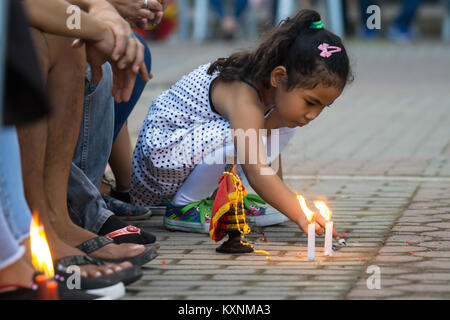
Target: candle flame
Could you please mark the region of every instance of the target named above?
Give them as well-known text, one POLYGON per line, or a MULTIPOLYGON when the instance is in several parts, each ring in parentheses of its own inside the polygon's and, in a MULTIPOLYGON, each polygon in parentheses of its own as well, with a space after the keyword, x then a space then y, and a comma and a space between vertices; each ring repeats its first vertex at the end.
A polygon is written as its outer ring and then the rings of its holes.
POLYGON ((32 263, 35 269, 40 272, 44 272, 47 277, 52 279, 54 276, 54 271, 52 259, 48 244, 45 233, 43 225, 39 221, 37 212, 34 212, 30 226, 30 242, 32 257, 32 263))
POLYGON ((297 200, 298 200, 302 210, 306 216, 309 222, 311 222, 312 221, 314 216, 317 213, 312 211, 308 208, 308 206, 306 200, 302 195, 297 194, 297 200))
POLYGON ((317 209, 319 209, 320 214, 328 221, 332 220, 331 219, 332 212, 328 207, 324 201, 314 201, 314 204, 317 209))

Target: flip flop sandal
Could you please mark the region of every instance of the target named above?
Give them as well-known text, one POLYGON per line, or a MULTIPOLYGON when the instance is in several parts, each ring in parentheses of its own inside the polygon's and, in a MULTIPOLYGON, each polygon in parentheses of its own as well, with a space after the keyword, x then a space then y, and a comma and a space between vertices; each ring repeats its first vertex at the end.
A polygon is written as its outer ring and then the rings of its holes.
MULTIPOLYGON (((80 283, 80 290, 95 290, 103 288, 106 290, 115 285, 121 283, 128 285, 140 279, 143 274, 141 268, 134 266, 120 270, 110 274, 97 277, 85 277, 81 276, 80 283)), ((62 258, 54 261, 55 269, 55 273, 60 277, 64 278, 64 281, 74 274, 68 270, 68 267, 74 265, 78 266, 90 264, 100 266, 106 265, 103 261, 90 256, 80 255, 75 255, 62 258)), ((99 291, 91 291, 95 293, 99 291)))
MULTIPOLYGON (((94 258, 104 262, 119 263, 127 261, 131 263, 135 266, 141 266, 156 258, 157 254, 157 249, 159 246, 152 245, 146 247, 144 252, 136 256, 116 259, 106 259, 94 258)), ((110 243, 114 243, 113 239, 105 236, 100 236, 95 238, 90 239, 82 243, 76 247, 88 255, 93 252, 101 248, 110 243)))
MULTIPOLYGON (((119 229, 118 229, 107 234, 105 236, 114 240, 115 243, 119 244, 120 243, 115 240, 115 238, 124 236, 135 235, 142 235, 143 237, 141 229, 136 227, 132 225, 130 225, 119 229)), ((152 242, 145 243, 127 242, 119 242, 122 243, 132 243, 141 244, 147 247, 150 246, 158 246, 160 245, 154 243, 156 239, 155 240, 151 239, 152 242)))
MULTIPOLYGON (((38 300, 38 296, 37 285, 35 285, 31 288, 25 287, 18 285, 9 285, 0 287, 0 300, 38 300)), ((58 291, 59 299, 62 300, 110 300, 110 298, 105 296, 97 295, 90 294, 84 291, 78 290, 71 290, 62 285, 58 285, 58 291)))

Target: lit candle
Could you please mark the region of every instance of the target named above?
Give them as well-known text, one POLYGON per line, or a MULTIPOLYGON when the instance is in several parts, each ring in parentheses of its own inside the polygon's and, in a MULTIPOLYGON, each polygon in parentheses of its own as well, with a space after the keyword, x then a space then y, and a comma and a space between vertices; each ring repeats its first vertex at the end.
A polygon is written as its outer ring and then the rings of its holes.
POLYGON ((47 276, 44 274, 40 274, 35 277, 36 284, 38 285, 38 299, 41 300, 46 300, 47 292, 47 276))
POLYGON ((312 261, 315 260, 315 223, 309 223, 308 228, 308 260, 312 261))
POLYGON ((308 227, 308 260, 312 261, 315 260, 315 222, 313 222, 313 220, 315 213, 308 208, 305 198, 301 195, 296 195, 302 210, 306 216, 309 222, 308 227))
POLYGON ((331 215, 332 213, 327 206, 323 201, 315 201, 314 203, 317 209, 318 207, 320 214, 324 217, 327 222, 326 221, 325 232, 324 253, 325 256, 332 256, 332 239, 333 227, 333 223, 331 220, 331 215))
POLYGON ((31 221, 30 230, 30 245, 32 256, 32 264, 37 271, 45 273, 35 277, 35 280, 38 286, 38 299, 43 300, 58 300, 58 283, 53 279, 54 273, 52 259, 45 233, 43 226, 39 222, 37 213, 34 213, 31 221))
POLYGON ((333 223, 332 221, 328 221, 326 224, 325 236, 325 240, 324 253, 326 256, 332 256, 332 237, 333 223))
POLYGON ((54 280, 48 280, 46 286, 46 300, 57 300, 59 299, 58 288, 58 283, 54 280))

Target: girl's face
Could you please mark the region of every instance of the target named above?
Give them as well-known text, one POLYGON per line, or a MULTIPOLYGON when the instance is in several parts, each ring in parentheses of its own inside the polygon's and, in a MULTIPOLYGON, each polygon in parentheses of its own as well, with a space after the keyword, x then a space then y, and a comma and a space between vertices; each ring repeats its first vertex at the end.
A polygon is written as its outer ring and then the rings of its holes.
POLYGON ((342 92, 342 90, 332 87, 324 87, 320 82, 316 87, 312 89, 294 88, 288 91, 286 89, 282 81, 276 81, 272 98, 275 105, 275 110, 272 112, 277 119, 277 127, 287 127, 292 128, 305 126, 310 122, 318 117, 325 107, 330 105, 339 97, 342 92))

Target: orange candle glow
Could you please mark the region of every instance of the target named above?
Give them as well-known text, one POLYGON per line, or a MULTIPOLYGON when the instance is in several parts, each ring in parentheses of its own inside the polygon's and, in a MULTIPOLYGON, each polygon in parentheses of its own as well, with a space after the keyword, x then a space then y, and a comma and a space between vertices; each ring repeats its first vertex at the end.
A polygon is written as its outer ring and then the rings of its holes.
POLYGON ((35 277, 38 287, 38 298, 41 300, 58 300, 58 283, 53 279, 54 275, 54 271, 51 254, 50 252, 43 225, 39 221, 37 213, 34 211, 30 227, 30 245, 32 256, 32 264, 37 271, 44 273, 35 277))
POLYGON ((46 300, 57 300, 59 299, 58 290, 58 283, 54 280, 48 280, 46 284, 46 300))
POLYGON ((38 286, 38 299, 41 300, 46 300, 46 296, 47 286, 46 288, 48 278, 47 277, 45 274, 40 274, 35 277, 35 280, 38 286))

